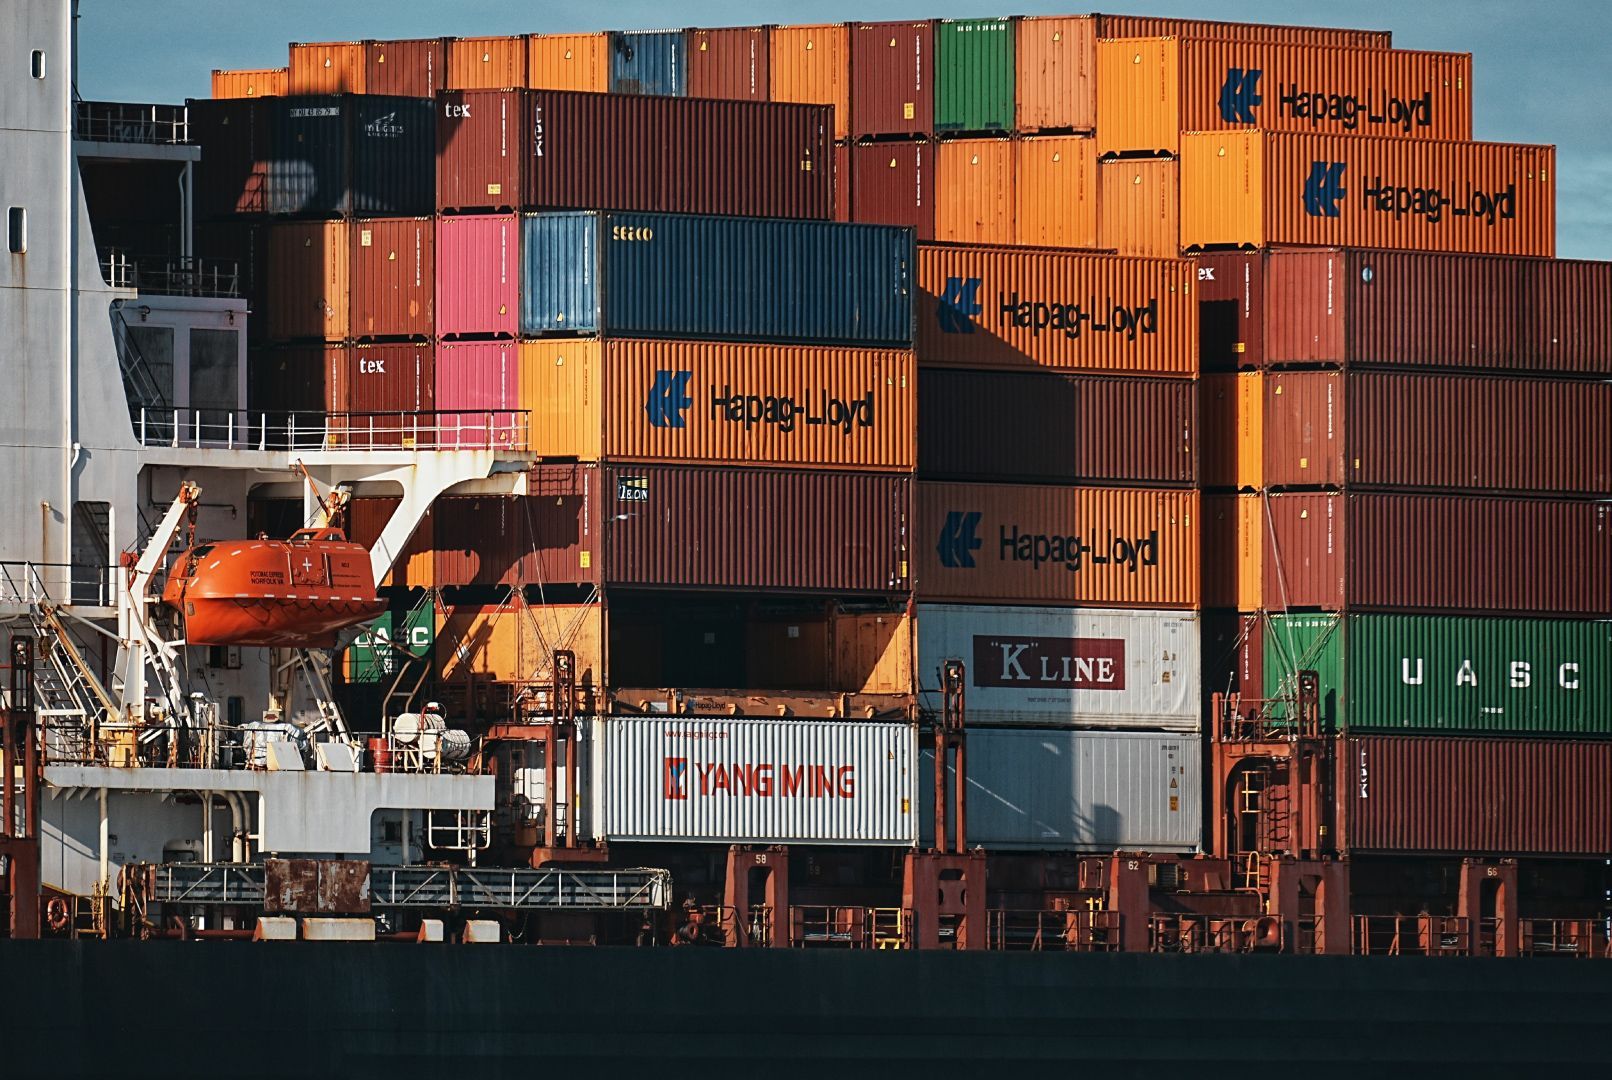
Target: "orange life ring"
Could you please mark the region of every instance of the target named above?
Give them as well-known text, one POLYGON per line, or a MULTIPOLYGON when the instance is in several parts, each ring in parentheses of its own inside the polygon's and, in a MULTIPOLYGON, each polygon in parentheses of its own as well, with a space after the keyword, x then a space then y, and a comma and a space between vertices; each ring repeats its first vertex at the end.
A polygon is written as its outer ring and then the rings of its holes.
POLYGON ((69 906, 64 898, 58 896, 50 899, 46 906, 46 924, 51 931, 58 933, 65 931, 69 927, 71 919, 69 906))

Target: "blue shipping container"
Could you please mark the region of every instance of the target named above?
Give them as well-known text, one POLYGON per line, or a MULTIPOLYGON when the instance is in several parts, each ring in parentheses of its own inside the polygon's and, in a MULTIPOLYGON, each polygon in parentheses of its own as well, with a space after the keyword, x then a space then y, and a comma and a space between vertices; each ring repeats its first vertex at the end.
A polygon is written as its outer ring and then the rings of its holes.
POLYGON ((794 220, 589 211, 528 214, 523 225, 522 333, 526 335, 586 335, 910 347, 913 331, 913 230, 892 226, 794 220))
POLYGON ((686 40, 683 30, 667 31, 636 31, 618 32, 611 35, 611 66, 610 91, 614 93, 681 97, 687 94, 686 40))

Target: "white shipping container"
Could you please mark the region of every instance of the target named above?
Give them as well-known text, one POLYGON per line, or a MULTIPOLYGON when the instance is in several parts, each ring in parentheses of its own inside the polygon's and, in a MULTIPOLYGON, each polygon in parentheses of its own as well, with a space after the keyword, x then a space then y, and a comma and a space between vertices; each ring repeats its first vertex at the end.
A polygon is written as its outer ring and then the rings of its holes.
POLYGON ((614 717, 595 720, 592 765, 593 819, 596 835, 612 841, 670 840, 717 843, 803 843, 910 846, 916 840, 915 788, 916 730, 907 724, 769 719, 658 717, 614 717))
POLYGON ((1197 614, 1188 612, 975 605, 927 604, 918 606, 918 673, 927 706, 940 708, 938 670, 945 659, 962 659, 966 667, 966 720, 970 725, 1053 725, 1058 727, 1148 729, 1196 733, 1201 726, 1201 644, 1197 614))
MULTIPOLYGON (((966 747, 966 845, 994 850, 1195 852, 1202 848, 1202 761, 1199 740, 1154 733, 995 728, 968 732, 966 747)), ((928 793, 933 784, 933 753, 926 747, 921 762, 920 806, 932 806, 928 793)), ((932 842, 933 811, 920 824, 925 845, 932 842)))

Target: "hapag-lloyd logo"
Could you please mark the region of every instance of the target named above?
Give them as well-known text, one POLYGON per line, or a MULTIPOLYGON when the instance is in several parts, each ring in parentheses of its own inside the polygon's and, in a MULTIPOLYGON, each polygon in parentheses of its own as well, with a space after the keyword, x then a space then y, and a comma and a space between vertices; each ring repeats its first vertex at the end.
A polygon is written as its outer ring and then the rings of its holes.
POLYGON ((1253 109, 1264 102, 1258 91, 1258 82, 1262 74, 1262 69, 1243 69, 1230 66, 1219 94, 1218 103, 1222 120, 1227 123, 1238 124, 1253 124, 1257 122, 1253 109))
MULTIPOLYGON (((1123 567, 1130 573, 1136 573, 1140 568, 1158 566, 1159 538, 1157 528, 1140 537, 1130 537, 1107 530, 1094 530, 1085 534, 1048 534, 1022 531, 1017 524, 999 526, 998 559, 1003 562, 1029 562, 1031 570, 1038 571, 1045 565, 1061 566, 1072 573, 1087 567, 1123 567)), ((983 514, 978 511, 949 511, 942 525, 935 549, 942 566, 949 569, 972 569, 976 567, 975 553, 984 546, 978 533, 983 514)))
POLYGON ((976 634, 973 639, 973 681, 977 687, 1003 687, 1027 689, 1058 688, 1062 689, 1123 691, 1125 687, 1125 642, 1121 639, 1083 638, 1039 638, 976 634))
POLYGON ((662 369, 657 371, 644 407, 650 425, 656 427, 681 428, 685 426, 684 412, 693 405, 687 388, 693 372, 684 370, 675 371, 662 369))
MULTIPOLYGON (((827 427, 848 436, 856 429, 872 428, 876 424, 875 392, 870 388, 857 398, 845 398, 826 390, 807 389, 800 394, 756 393, 727 384, 709 386, 711 421, 738 424, 748 430, 759 425, 776 427, 783 434, 791 434, 801 427, 827 427)), ((686 427, 686 412, 693 404, 688 388, 694 372, 687 370, 658 370, 648 393, 645 408, 651 426, 679 428, 686 427)))
MULTIPOLYGON (((1516 186, 1514 182, 1501 189, 1489 191, 1468 186, 1464 188, 1402 184, 1375 174, 1360 187, 1362 210, 1390 214, 1397 219, 1408 216, 1424 218, 1428 224, 1438 224, 1448 218, 1472 218, 1492 227, 1498 222, 1513 220, 1516 215, 1516 186)), ((1313 161, 1302 189, 1302 200, 1307 214, 1316 217, 1340 217, 1340 204, 1349 191, 1343 186, 1346 162, 1313 161)))
POLYGON ((1312 216, 1340 217, 1339 204, 1347 190, 1341 185, 1347 163, 1341 162, 1312 161, 1310 172, 1303 187, 1302 196, 1306 213, 1312 216))
MULTIPOLYGON (((1022 299, 1018 291, 997 295, 997 326, 1029 330, 1033 338, 1045 331, 1060 332, 1066 339, 1075 340, 1087 333, 1120 333, 1133 342, 1139 334, 1156 334, 1158 323, 1158 299, 1154 297, 1139 305, 1131 305, 1110 296, 1099 299, 1095 295, 1079 299, 1022 299)), ((974 332, 974 318, 983 314, 983 307, 978 298, 982 285, 981 277, 949 277, 938 300, 935 317, 942 333, 969 334, 974 332)))
POLYGON ((979 511, 962 512, 953 511, 948 513, 943 525, 936 549, 943 567, 970 569, 976 565, 972 554, 983 546, 976 532, 982 515, 979 511))
POLYGON ((691 762, 685 757, 665 757, 663 761, 663 800, 686 801, 692 796, 772 799, 776 798, 855 799, 857 794, 856 766, 849 764, 805 764, 795 765, 766 762, 691 762))

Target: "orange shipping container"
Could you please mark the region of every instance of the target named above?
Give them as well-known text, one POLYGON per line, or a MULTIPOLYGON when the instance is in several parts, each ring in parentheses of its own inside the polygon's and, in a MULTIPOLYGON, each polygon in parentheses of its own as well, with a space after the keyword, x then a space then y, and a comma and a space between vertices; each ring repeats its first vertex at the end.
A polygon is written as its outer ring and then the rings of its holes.
POLYGON ((1015 243, 1014 217, 1015 197, 1014 143, 1006 139, 969 139, 944 142, 937 144, 935 240, 952 242, 1007 245, 1015 243))
POLYGON ((607 33, 593 33, 545 35, 535 34, 527 37, 527 77, 525 85, 537 89, 569 90, 604 93, 609 91, 610 54, 607 33))
POLYGON ((1545 146, 1247 132, 1188 133, 1181 138, 1182 244, 1188 249, 1282 245, 1333 246, 1552 256, 1555 242, 1555 147, 1545 146))
POLYGON ((1261 24, 1143 16, 1100 14, 1095 17, 1098 23, 1097 38, 1179 37, 1184 38, 1338 46, 1359 49, 1388 49, 1393 45, 1391 32, 1341 28, 1261 24))
POLYGON ((441 38, 422 39, 369 40, 364 43, 366 68, 365 84, 367 93, 404 96, 429 97, 444 88, 446 72, 446 40, 441 38))
POLYGON ((584 688, 603 686, 603 610, 600 604, 576 605, 506 605, 494 607, 453 608, 436 636, 435 673, 443 681, 462 681, 467 674, 506 683, 534 681, 544 685, 553 682, 552 657, 556 650, 570 650, 575 654, 577 683, 584 688))
POLYGON ((1091 15, 1023 17, 1018 22, 1015 57, 1016 71, 1016 124, 1020 132, 1049 131, 1091 132, 1096 125, 1096 89, 1094 53, 1096 19, 1091 15))
POLYGON ((292 95, 350 93, 366 93, 364 43, 355 41, 327 43, 290 43, 287 92, 292 95))
POLYGON ((1098 246, 1098 170, 1094 140, 1087 137, 1051 136, 1021 139, 1015 143, 1015 243, 1020 245, 1071 248, 1089 248, 1098 246))
POLYGON ((1244 494, 1203 496, 1203 556, 1202 563, 1203 607, 1209 609, 1261 610, 1263 597, 1262 499, 1257 495, 1244 494))
POLYGON ((1178 152, 1180 133, 1256 127, 1267 130, 1460 141, 1472 138, 1471 55, 1464 53, 1375 50, 1170 38, 1101 40, 1097 46, 1098 100, 1097 131, 1100 152, 1178 152))
POLYGON ((955 484, 919 483, 916 501, 916 596, 923 601, 975 601, 1157 608, 1195 608, 1200 602, 1199 493, 1192 491, 1022 485, 955 484))
POLYGON ((849 136, 849 51, 846 25, 828 24, 772 27, 770 39, 769 77, 772 101, 833 105, 834 109, 835 140, 843 140, 849 136))
POLYGON ((1184 259, 1141 259, 1104 254, 1023 249, 920 245, 918 251, 917 355, 920 363, 978 368, 1043 368, 1123 374, 1193 376, 1198 370, 1199 321, 1193 284, 1196 267, 1184 259))
POLYGON ((342 341, 349 336, 349 284, 350 250, 349 223, 342 221, 320 222, 283 222, 270 225, 267 231, 267 286, 264 292, 268 338, 275 340, 342 341))
POLYGON ((528 78, 527 37, 517 36, 450 38, 448 48, 447 89, 493 89, 516 88, 524 86, 528 78))
POLYGON ((522 342, 520 346, 520 408, 530 411, 529 447, 538 456, 561 459, 764 465, 811 468, 907 471, 916 466, 915 355, 902 350, 673 341, 583 339, 522 342))
POLYGON ((352 338, 431 337, 434 327, 435 266, 434 261, 434 219, 427 217, 358 220, 352 223, 350 266, 351 299, 349 333, 352 338))
POLYGON ((216 98, 239 98, 273 96, 283 96, 287 94, 288 68, 269 69, 245 69, 229 70, 215 69, 212 73, 212 86, 211 97, 216 98))
POLYGON ((1098 183, 1097 215, 1098 229, 1097 246, 1126 255, 1157 257, 1176 257, 1181 251, 1179 221, 1179 161, 1167 158, 1105 160, 1097 167, 1098 183))
POLYGON ((1263 472, 1265 375, 1261 372, 1209 373, 1202 376, 1200 397, 1202 416, 1202 466, 1204 487, 1253 491, 1263 489, 1265 481, 1263 472))

